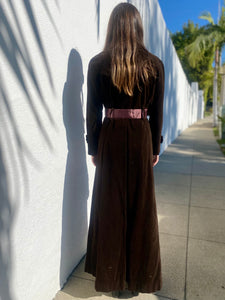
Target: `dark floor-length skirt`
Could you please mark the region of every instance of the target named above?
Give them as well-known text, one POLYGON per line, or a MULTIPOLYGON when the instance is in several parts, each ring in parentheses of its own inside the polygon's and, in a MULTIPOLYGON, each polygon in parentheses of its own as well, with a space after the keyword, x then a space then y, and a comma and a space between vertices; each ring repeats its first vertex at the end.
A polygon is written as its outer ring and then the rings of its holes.
POLYGON ((105 118, 102 126, 99 140, 96 170, 93 191, 85 267, 85 271, 95 276, 95 287, 97 291, 107 292, 115 290, 123 290, 127 285, 129 290, 137 291, 145 293, 152 293, 162 288, 160 251, 157 214, 155 197, 152 158, 152 142, 150 126, 147 119, 111 119, 105 118))

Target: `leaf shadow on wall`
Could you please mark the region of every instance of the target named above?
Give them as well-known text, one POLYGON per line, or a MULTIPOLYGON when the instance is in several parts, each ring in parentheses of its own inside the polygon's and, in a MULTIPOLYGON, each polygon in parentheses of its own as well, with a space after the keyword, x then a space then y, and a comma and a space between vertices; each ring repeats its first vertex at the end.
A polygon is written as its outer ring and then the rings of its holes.
MULTIPOLYGON (((13 260, 15 248, 12 243, 12 232, 18 209, 21 201, 25 199, 29 199, 29 183, 27 164, 29 162, 36 168, 40 168, 40 163, 34 156, 30 150, 29 143, 25 141, 23 133, 20 129, 19 122, 14 111, 14 105, 17 95, 13 95, 7 81, 8 79, 2 70, 2 65, 6 66, 7 70, 11 71, 11 75, 15 79, 15 83, 22 92, 23 101, 29 105, 31 114, 39 129, 40 134, 50 150, 53 150, 53 145, 49 133, 43 125, 41 115, 37 107, 34 99, 27 83, 27 78, 32 83, 44 112, 46 114, 50 124, 56 129, 56 124, 42 91, 41 86, 36 73, 33 61, 33 52, 30 51, 29 44, 25 39, 26 29, 23 25, 23 20, 20 13, 16 8, 12 0, 7 0, 0 3, 0 49, 1 55, 0 78, 0 96, 1 104, 0 117, 1 121, 0 134, 0 299, 9 300, 14 300, 15 294, 12 278, 14 277, 14 268, 13 260)), ((44 45, 32 5, 30 0, 20 0, 20 5, 24 7, 34 37, 39 50, 39 55, 42 59, 44 68, 49 80, 49 84, 54 95, 54 85, 50 67, 44 45)), ((48 5, 42 0, 45 9, 48 14, 49 19, 56 31, 51 13, 48 9, 48 5)), ((56 32, 59 40, 60 40, 59 32, 56 32)))
POLYGON ((80 55, 75 49, 72 49, 69 56, 67 76, 67 80, 64 86, 63 97, 63 118, 66 131, 68 147, 68 154, 65 175, 63 200, 62 219, 61 257, 60 270, 60 284, 62 287, 67 278, 85 253, 86 251, 87 227, 87 201, 89 194, 88 174, 87 170, 84 131, 84 121, 82 105, 83 101, 82 87, 84 80, 82 62, 80 55))
POLYGON ((100 32, 100 6, 101 8, 100 4, 100 0, 95 0, 96 8, 97 25, 97 37, 99 40, 100 32))
POLYGON ((6 171, 2 154, 1 147, 0 149, 0 207, 0 264, 1 268, 0 271, 0 299, 13 300, 13 298, 10 287, 12 262, 11 261, 11 236, 12 222, 14 218, 13 213, 13 209, 12 209, 9 197, 8 185, 6 171))
MULTIPOLYGON (((12 0, 8 0, 4 3, 0 3, 0 49, 4 60, 8 65, 8 67, 15 78, 15 82, 23 93, 23 101, 27 103, 30 108, 30 112, 49 150, 53 151, 53 144, 47 129, 43 124, 42 119, 42 115, 37 107, 34 99, 27 83, 26 76, 33 85, 43 110, 43 114, 46 115, 50 125, 57 131, 57 126, 48 104, 43 94, 41 86, 33 60, 33 54, 29 48, 29 44, 26 40, 25 35, 26 35, 21 16, 18 12, 12 0)), ((10 98, 11 94, 7 85, 7 81, 0 68, 0 93, 2 109, 1 119, 3 120, 3 125, 0 130, 4 144, 2 147, 2 152, 4 147, 10 155, 11 167, 13 171, 13 182, 16 196, 18 200, 22 199, 22 189, 19 184, 18 178, 23 178, 24 194, 23 198, 29 199, 28 173, 27 168, 26 159, 38 169, 41 164, 36 159, 30 150, 29 144, 25 140, 22 133, 19 129, 19 123, 15 116, 13 108, 13 99, 10 98), (15 147, 12 145, 15 141, 15 147)), ((39 50, 39 56, 41 57, 45 71, 47 75, 49 84, 54 95, 55 89, 52 75, 44 44, 32 4, 30 0, 20 0, 20 5, 24 6, 25 11, 37 46, 39 50)), ((44 0, 42 0, 42 4, 46 12, 62 47, 61 38, 55 24, 48 5, 44 0)))

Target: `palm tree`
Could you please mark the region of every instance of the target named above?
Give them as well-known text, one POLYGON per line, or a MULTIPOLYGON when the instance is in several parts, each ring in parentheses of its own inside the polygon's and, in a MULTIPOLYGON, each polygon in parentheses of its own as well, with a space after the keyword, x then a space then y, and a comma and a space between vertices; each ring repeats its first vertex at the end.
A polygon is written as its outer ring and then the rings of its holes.
POLYGON ((215 24, 210 12, 204 12, 199 18, 207 20, 209 23, 201 28, 197 37, 194 42, 187 46, 186 49, 188 54, 188 58, 191 66, 195 67, 197 63, 201 57, 201 51, 204 49, 208 49, 213 46, 215 55, 214 61, 215 65, 214 70, 213 93, 213 126, 217 126, 218 122, 217 111, 217 104, 218 86, 217 81, 218 83, 218 72, 220 59, 222 50, 225 44, 225 6, 222 7, 222 12, 217 24, 215 24))

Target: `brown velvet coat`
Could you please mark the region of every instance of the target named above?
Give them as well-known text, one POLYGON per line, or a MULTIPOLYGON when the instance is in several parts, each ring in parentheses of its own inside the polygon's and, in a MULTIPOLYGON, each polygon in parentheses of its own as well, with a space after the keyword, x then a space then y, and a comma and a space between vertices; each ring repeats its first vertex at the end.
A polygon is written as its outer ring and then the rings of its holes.
POLYGON ((154 154, 159 154, 160 147, 163 113, 164 81, 164 66, 159 58, 149 52, 149 56, 157 71, 157 78, 152 78, 147 86, 143 84, 141 93, 136 87, 132 97, 118 91, 113 84, 109 75, 110 63, 110 57, 108 53, 103 52, 92 58, 89 64, 88 75, 87 122, 87 131, 88 153, 92 155, 97 155, 97 163, 93 190, 90 222, 88 235, 85 271, 95 276, 95 287, 97 291, 107 292, 115 290, 123 290, 128 284, 128 289, 145 293, 151 293, 161 289, 162 284, 160 251, 157 214, 155 196, 152 158, 154 154), (110 119, 105 117, 102 123, 102 112, 103 106, 107 108, 147 108, 150 119, 110 119))

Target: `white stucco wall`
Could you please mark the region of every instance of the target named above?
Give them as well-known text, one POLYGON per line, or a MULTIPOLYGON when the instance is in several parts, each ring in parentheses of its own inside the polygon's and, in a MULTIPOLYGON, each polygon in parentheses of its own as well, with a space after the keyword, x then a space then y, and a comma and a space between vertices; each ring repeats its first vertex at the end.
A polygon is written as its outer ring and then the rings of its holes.
MULTIPOLYGON (((50 300, 64 283, 70 273, 85 253, 94 169, 85 150, 85 129, 86 75, 88 63, 91 57, 100 51, 103 47, 109 14, 115 5, 121 1, 111 0, 102 1, 88 0, 79 1, 69 0, 42 1, 22 0, 13 1, 3 0, 0 3, 0 102, 0 227, 0 300, 50 300)), ((164 61, 166 75, 163 132, 164 137, 161 152, 175 139, 177 135, 197 119, 197 106, 196 93, 189 86, 171 41, 157 0, 139 0, 131 2, 137 6, 143 17, 146 44, 149 50, 160 57, 164 61)))
POLYGON ((199 90, 198 93, 198 98, 199 96, 198 103, 198 117, 196 118, 200 119, 203 119, 204 117, 204 92, 203 90, 199 90))

